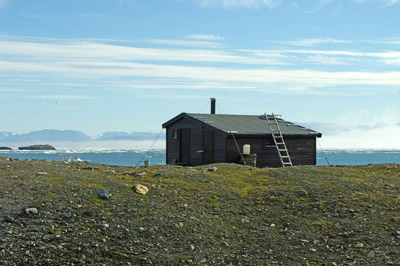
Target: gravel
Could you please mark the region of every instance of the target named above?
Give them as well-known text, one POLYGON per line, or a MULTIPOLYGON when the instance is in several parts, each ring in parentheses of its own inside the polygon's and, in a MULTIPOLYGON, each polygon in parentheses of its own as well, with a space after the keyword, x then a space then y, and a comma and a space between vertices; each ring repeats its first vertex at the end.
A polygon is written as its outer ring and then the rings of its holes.
POLYGON ((398 165, 379 165, 348 167, 293 167, 289 169, 259 169, 230 164, 193 167, 153 166, 147 167, 145 176, 127 173, 142 173, 141 168, 117 167, 80 162, 72 163, 29 160, 24 161, 0 157, 0 211, 0 265, 209 265, 400 265, 400 197, 400 169, 398 165), (132 188, 139 183, 149 189, 145 195, 136 193, 132 188), (207 169, 219 167, 217 171, 207 169))

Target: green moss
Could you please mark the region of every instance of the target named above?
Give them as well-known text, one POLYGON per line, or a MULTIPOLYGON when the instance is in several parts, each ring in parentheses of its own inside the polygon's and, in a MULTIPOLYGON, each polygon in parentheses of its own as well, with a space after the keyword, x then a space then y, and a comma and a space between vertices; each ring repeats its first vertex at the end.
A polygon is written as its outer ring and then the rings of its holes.
POLYGON ((204 199, 209 205, 210 206, 216 208, 218 207, 218 201, 214 198, 208 197, 204 199))
POLYGON ((86 195, 86 197, 90 203, 91 203, 95 205, 104 205, 103 201, 105 200, 101 199, 98 195, 94 195, 88 194, 90 195, 86 195))

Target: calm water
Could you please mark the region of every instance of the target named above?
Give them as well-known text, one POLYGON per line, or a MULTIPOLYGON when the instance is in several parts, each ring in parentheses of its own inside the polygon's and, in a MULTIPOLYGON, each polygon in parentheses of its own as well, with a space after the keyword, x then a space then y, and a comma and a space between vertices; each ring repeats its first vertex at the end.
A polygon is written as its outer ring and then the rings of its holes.
POLYGON ((0 156, 23 159, 33 159, 57 161, 61 161, 60 155, 63 155, 63 160, 76 160, 77 157, 81 160, 94 163, 123 166, 136 166, 139 162, 142 166, 144 160, 149 160, 151 165, 160 164, 165 164, 165 151, 155 151, 149 152, 146 156, 146 152, 127 150, 123 151, 81 151, 77 152, 69 151, 0 151, 0 156))
MULTIPOLYGON (((47 151, 24 151, 14 150, 12 151, 0 151, 0 156, 23 159, 33 159, 57 161, 61 161, 60 154, 63 154, 67 161, 70 157, 73 161, 77 155, 79 159, 85 161, 110 165, 129 166, 136 166, 141 160, 150 160, 150 165, 161 164, 165 164, 165 150, 152 151, 145 155, 146 152, 130 150, 100 150, 94 151, 86 150, 73 151, 69 150, 47 151)), ((371 164, 392 163, 396 163, 400 164, 400 151, 340 151, 325 151, 324 153, 320 152, 317 153, 317 165, 326 165, 327 163, 325 155, 331 165, 362 165, 371 164)), ((142 162, 138 165, 143 165, 143 161, 142 162)))
POLYGON ((400 164, 400 150, 386 151, 352 151, 336 151, 326 151, 317 153, 317 165, 326 165, 327 163, 325 155, 331 165, 361 165, 374 164, 391 163, 395 163, 400 164))

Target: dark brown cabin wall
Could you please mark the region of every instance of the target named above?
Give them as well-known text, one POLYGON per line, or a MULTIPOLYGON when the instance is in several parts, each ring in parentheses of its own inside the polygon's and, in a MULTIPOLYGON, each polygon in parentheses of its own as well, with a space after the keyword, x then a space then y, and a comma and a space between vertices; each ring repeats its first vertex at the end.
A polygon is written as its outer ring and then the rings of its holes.
POLYGON ((173 136, 173 130, 175 129, 168 128, 167 131, 167 138, 166 142, 167 146, 167 157, 166 161, 168 165, 169 164, 180 161, 179 160, 179 152, 180 148, 179 137, 178 139, 174 139, 173 136))
POLYGON ((182 118, 169 126, 167 129, 168 133, 167 134, 167 144, 168 154, 167 163, 170 163, 176 160, 179 161, 180 141, 179 130, 181 129, 190 128, 190 165, 201 165, 203 162, 203 155, 200 151, 202 150, 203 138, 203 131, 201 126, 185 118, 182 118), (178 138, 176 139, 173 138, 173 132, 175 129, 178 133, 178 138))
POLYGON ((316 165, 316 137, 286 137, 285 140, 293 165, 316 165))
POLYGON ((240 158, 240 156, 235 144, 234 139, 233 141, 232 137, 227 137, 226 142, 226 163, 238 163, 240 158))
POLYGON ((190 143, 190 165, 196 166, 197 165, 202 165, 203 163, 203 152, 201 152, 203 149, 203 127, 195 124, 192 124, 190 128, 191 129, 191 133, 190 138, 191 136, 190 143))
MULTIPOLYGON (((240 137, 236 136, 235 138, 241 152, 243 152, 243 144, 250 144, 250 152, 253 154, 257 154, 257 159, 256 163, 257 167, 277 167, 281 166, 280 160, 277 152, 275 147, 265 147, 264 137, 240 137)), ((230 163, 238 163, 240 159, 240 155, 237 147, 232 137, 230 135, 227 139, 227 146, 226 161, 230 163)))
POLYGON ((222 134, 214 133, 214 163, 224 163, 226 159, 225 154, 226 156, 226 136, 222 134))
MULTIPOLYGON (((243 144, 250 144, 251 147, 250 152, 253 154, 257 154, 257 167, 281 167, 282 165, 277 151, 275 146, 265 146, 265 141, 268 137, 257 137, 235 137, 241 152, 243 152, 243 144)), ((314 165, 316 156, 315 147, 315 137, 284 137, 293 165, 314 165)), ((232 137, 228 137, 227 144, 226 162, 235 163, 239 162, 240 156, 237 147, 232 137)))

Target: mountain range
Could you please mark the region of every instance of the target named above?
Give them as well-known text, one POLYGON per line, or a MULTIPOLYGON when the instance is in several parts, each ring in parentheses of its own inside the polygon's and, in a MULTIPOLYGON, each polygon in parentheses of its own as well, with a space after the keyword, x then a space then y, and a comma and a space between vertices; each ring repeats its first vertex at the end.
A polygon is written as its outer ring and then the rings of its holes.
MULTIPOLYGON (((147 132, 134 132, 130 133, 124 132, 106 132, 93 137, 87 135, 80 131, 68 130, 61 130, 45 129, 47 130, 34 131, 24 134, 17 134, 12 132, 0 131, 0 143, 27 142, 40 142, 53 141, 79 142, 98 141, 136 140, 134 141, 143 140, 155 140, 159 133, 147 132)), ((331 136, 343 133, 346 133, 354 131, 360 131, 367 132, 388 127, 390 125, 382 123, 378 124, 360 126, 331 124, 327 123, 298 123, 301 125, 316 131, 320 132, 325 136, 331 136)), ((391 125, 391 127, 399 129, 400 127, 400 123, 391 125)), ((165 132, 160 137, 160 139, 165 139, 165 132)))
MULTIPOLYGON (((80 131, 68 130, 59 130, 45 129, 47 130, 33 131, 28 133, 22 134, 18 134, 11 132, 0 131, 0 142, 6 143, 19 142, 25 142, 48 141, 65 141, 72 142, 95 141, 103 141, 126 140, 154 140, 158 137, 158 133, 146 132, 134 132, 130 133, 124 132, 106 132, 94 137, 89 136, 80 131)), ((161 138, 165 138, 165 133, 159 137, 161 138)))

